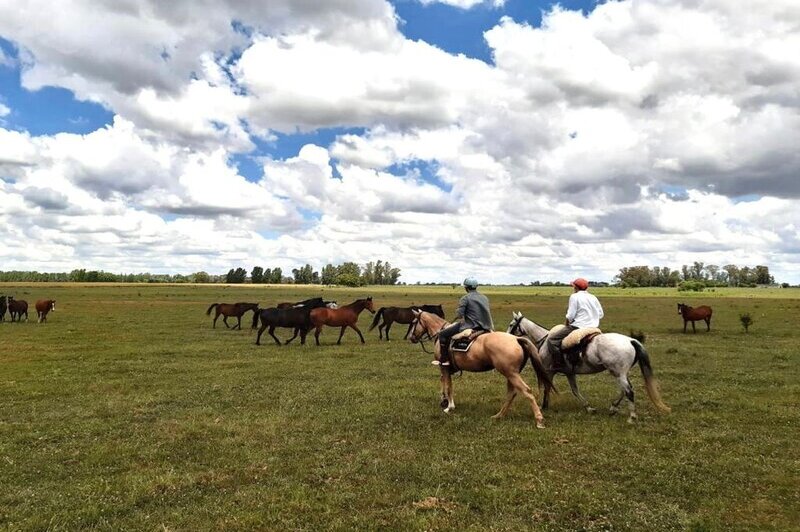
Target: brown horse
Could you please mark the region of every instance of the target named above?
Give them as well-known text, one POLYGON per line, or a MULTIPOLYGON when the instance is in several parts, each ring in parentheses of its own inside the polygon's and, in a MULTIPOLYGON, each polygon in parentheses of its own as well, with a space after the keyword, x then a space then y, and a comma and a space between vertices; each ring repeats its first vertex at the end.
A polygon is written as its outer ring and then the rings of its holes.
MULTIPOLYGON (((495 369, 507 378, 507 394, 499 412, 492 417, 498 419, 506 416, 516 395, 520 393, 530 401, 537 428, 544 428, 544 418, 531 389, 521 376, 521 372, 529 358, 537 377, 537 384, 540 392, 555 391, 552 381, 543 365, 538 352, 533 343, 526 338, 519 338, 504 332, 491 332, 480 335, 476 338, 467 352, 451 351, 451 359, 459 370, 474 372, 482 372, 495 369)), ((426 338, 435 339, 435 352, 438 357, 438 333, 450 323, 433 314, 421 311, 414 311, 415 316, 412 332, 409 338, 412 343, 417 343, 426 338)), ((452 377, 450 368, 441 366, 441 406, 447 414, 455 408, 452 390, 452 377)))
MULTIPOLYGON (((286 302, 280 303, 274 307, 278 309, 301 308, 306 308, 311 309, 324 306, 330 308, 338 308, 336 301, 326 301, 321 297, 317 297, 297 302, 286 302)), ((289 339, 284 342, 287 345, 292 342, 301 332, 300 328, 296 327, 294 330, 294 335, 289 339)), ((302 341, 304 344, 304 339, 302 341)))
POLYGON ((4 321, 4 317, 7 309, 7 297, 5 296, 0 295, 0 322, 4 321))
POLYGON ((10 314, 12 322, 16 321, 20 322, 23 314, 25 315, 25 320, 28 321, 28 303, 23 300, 14 300, 12 296, 8 296, 8 310, 10 314))
POLYGON ((38 323, 42 323, 46 322, 47 314, 51 311, 55 311, 55 300, 37 300, 35 306, 37 313, 38 319, 38 323))
POLYGON ((257 313, 259 309, 258 303, 251 303, 239 302, 234 304, 220 303, 214 303, 207 309, 206 316, 210 315, 211 311, 216 307, 216 312, 212 328, 215 328, 216 322, 219 316, 223 314, 223 321, 227 328, 231 328, 227 322, 227 317, 236 317, 238 321, 237 325, 232 328, 234 329, 239 328, 241 331, 241 318, 246 312, 251 310, 255 313, 257 313))
POLYGON ((385 331, 386 340, 389 341, 389 331, 394 322, 409 325, 405 337, 407 337, 411 330, 411 325, 415 318, 412 310, 420 310, 436 314, 440 317, 444 318, 444 312, 441 305, 418 305, 420 306, 402 307, 381 307, 376 314, 369 329, 371 332, 377 325, 379 332, 379 339, 383 339, 383 334, 385 331), (383 322, 379 324, 382 318, 383 322))
POLYGON ((708 306, 701 306, 694 308, 684 304, 679 303, 677 304, 678 312, 683 318, 684 322, 683 332, 686 334, 687 322, 691 321, 693 331, 696 335, 695 321, 699 321, 702 320, 706 322, 707 326, 707 332, 710 331, 710 324, 713 310, 708 306))
POLYGON ((311 322, 316 329, 315 334, 316 345, 320 345, 319 338, 323 325, 335 327, 341 327, 340 335, 337 341, 338 346, 341 342, 342 337, 347 327, 349 327, 356 331, 360 338, 362 344, 365 343, 364 337, 356 324, 361 313, 365 308, 371 313, 375 313, 372 297, 364 299, 359 299, 350 304, 334 309, 323 307, 313 309, 310 314, 311 322))

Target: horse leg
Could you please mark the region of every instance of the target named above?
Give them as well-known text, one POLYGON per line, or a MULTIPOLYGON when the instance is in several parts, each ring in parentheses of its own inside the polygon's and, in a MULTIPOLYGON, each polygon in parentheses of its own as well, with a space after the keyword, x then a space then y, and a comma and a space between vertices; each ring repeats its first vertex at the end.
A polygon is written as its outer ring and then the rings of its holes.
POLYGON ((385 330, 386 340, 389 341, 389 331, 393 322, 385 322, 385 330))
POLYGON ((379 333, 379 340, 382 340, 383 338, 383 330, 385 323, 381 323, 378 327, 379 333))
MULTIPOLYGON (((441 367, 442 374, 444 393, 444 397, 447 401, 447 407, 443 409, 445 413, 450 413, 455 409, 455 405, 453 397, 452 384, 452 377, 448 367, 441 367)), ((442 402, 444 404, 444 398, 442 402)))
POLYGON ((306 340, 306 337, 310 329, 301 329, 300 331, 301 345, 304 345, 306 340))
POLYGON ((315 335, 314 333, 316 344, 318 347, 320 345, 319 338, 322 329, 322 325, 318 325, 320 326, 316 326, 315 335))
POLYGON ((228 323, 227 322, 227 317, 229 316, 223 315, 223 323, 225 324, 226 328, 230 329, 230 327, 228 323))
POLYGON ((348 326, 342 326, 341 328, 339 337, 337 341, 337 345, 340 345, 343 335, 347 327, 348 326))
POLYGON ((276 326, 272 325, 274 326, 270 326, 268 333, 273 338, 277 345, 282 345, 280 340, 274 335, 274 333, 276 326))
POLYGON ((530 401, 532 410, 536 421, 536 428, 545 428, 543 415, 537 403, 534 395, 532 394, 531 389, 523 379, 519 373, 514 373, 505 377, 508 379, 516 389, 518 393, 520 393, 530 401))
POLYGON ((633 423, 637 416, 635 410, 634 393, 633 388, 626 374, 620 374, 615 376, 621 391, 620 396, 612 403, 611 412, 613 414, 617 413, 619 405, 623 398, 627 398, 629 409, 629 414, 628 423, 633 423))
POLYGON ((267 328, 267 324, 263 323, 261 327, 259 329, 257 336, 256 345, 261 345, 260 343, 260 339, 262 334, 267 328))
POLYGON ((241 315, 239 316, 237 316, 237 326, 233 328, 235 329, 238 328, 240 331, 241 329, 241 315))
POLYGON ((405 339, 409 339, 408 338, 411 333, 412 329, 414 325, 413 320, 411 324, 410 323, 406 334, 404 337, 405 339))
POLYGON ((684 324, 683 331, 684 335, 687 331, 687 322, 688 324, 687 320, 684 320, 684 324))
MULTIPOLYGON (((360 338, 362 344, 365 344, 365 340, 361 332, 356 325, 351 325, 350 327, 354 330, 356 331, 360 338)), ((387 335, 387 341, 388 339, 388 333, 387 335)))
POLYGON ((299 328, 295 328, 294 330, 294 334, 291 338, 286 341, 284 345, 287 345, 297 337, 299 333, 299 328))
POLYGON ((579 399, 582 404, 582 406, 586 409, 587 413, 593 413, 597 410, 589 406, 588 401, 580 392, 577 385, 576 376, 573 374, 566 374, 571 390, 574 396, 579 399))
POLYGON ((217 312, 213 321, 212 329, 213 328, 215 328, 216 324, 217 321, 220 315, 220 314, 217 310, 217 312))
POLYGON ((693 333, 696 334, 696 329, 695 322, 693 319, 692 321, 691 324, 692 322, 693 333))
POLYGON ((711 318, 709 317, 705 319, 707 326, 707 332, 710 332, 710 324, 711 318))
POLYGON ((515 388, 511 381, 507 380, 507 392, 505 400, 499 412, 492 417, 492 419, 500 419, 505 417, 510 409, 512 403, 517 393, 515 388))

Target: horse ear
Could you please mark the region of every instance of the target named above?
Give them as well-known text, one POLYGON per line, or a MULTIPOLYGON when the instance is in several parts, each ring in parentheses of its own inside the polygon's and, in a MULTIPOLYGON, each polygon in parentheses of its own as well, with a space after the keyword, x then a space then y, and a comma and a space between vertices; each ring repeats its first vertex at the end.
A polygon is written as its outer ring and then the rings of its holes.
POLYGON ((421 313, 421 311, 416 309, 412 309, 412 312, 415 317, 418 317, 421 313))

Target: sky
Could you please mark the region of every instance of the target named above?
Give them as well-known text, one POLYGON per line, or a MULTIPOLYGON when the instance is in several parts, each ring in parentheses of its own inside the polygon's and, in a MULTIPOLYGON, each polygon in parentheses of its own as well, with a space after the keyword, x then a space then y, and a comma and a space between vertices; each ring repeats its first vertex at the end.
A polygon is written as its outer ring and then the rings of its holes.
POLYGON ((84 0, 0 2, 0 270, 68 271, 75 268, 158 273, 225 272, 234 267, 294 267, 383 260, 402 270, 401 282, 453 282, 472 275, 485 283, 568 281, 577 276, 610 282, 622 267, 637 265, 680 267, 698 260, 707 264, 767 265, 778 282, 800 283, 800 4, 795 0, 669 0, 587 1, 481 0, 171 0, 84 0))

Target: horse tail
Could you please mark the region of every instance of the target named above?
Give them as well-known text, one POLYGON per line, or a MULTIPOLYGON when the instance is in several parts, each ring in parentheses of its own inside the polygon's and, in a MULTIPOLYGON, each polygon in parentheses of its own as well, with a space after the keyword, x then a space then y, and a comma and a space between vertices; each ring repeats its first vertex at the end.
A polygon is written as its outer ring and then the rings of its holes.
POLYGON ((261 309, 257 308, 256 308, 253 313, 253 317, 251 329, 253 329, 257 328, 259 319, 261 314, 261 309))
POLYGON ((642 344, 636 340, 632 340, 631 343, 636 351, 635 362, 638 361, 645 382, 645 386, 648 396, 657 409, 668 414, 672 409, 662 401, 650 361, 649 355, 642 344))
POLYGON ((524 356, 522 367, 524 367, 524 360, 530 359, 539 384, 544 383, 545 387, 558 395, 558 392, 555 386, 547 372, 542 362, 538 351, 533 343, 528 338, 520 337, 516 339, 521 347, 522 347, 524 356))
POLYGON ((214 307, 218 305, 218 303, 214 303, 208 308, 206 314, 207 316, 210 315, 211 312, 214 307))
POLYGON ((385 311, 385 307, 381 307, 375 314, 374 318, 368 330, 370 331, 374 329, 378 324, 383 315, 384 311, 385 311))

